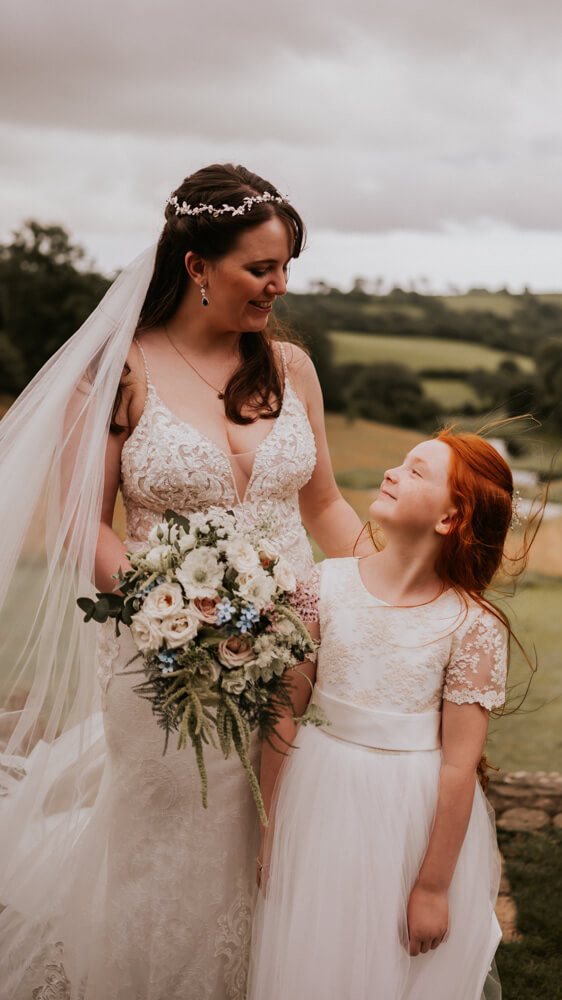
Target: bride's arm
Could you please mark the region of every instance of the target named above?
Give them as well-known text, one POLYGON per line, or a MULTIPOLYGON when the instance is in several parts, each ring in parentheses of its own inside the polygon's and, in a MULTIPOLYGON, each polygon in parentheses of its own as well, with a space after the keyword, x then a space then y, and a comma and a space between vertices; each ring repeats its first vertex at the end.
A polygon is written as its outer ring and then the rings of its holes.
POLYGON ((124 570, 130 568, 125 546, 112 527, 115 502, 119 485, 121 452, 128 431, 117 434, 109 433, 105 459, 105 474, 101 518, 95 557, 95 584, 98 590, 106 593, 114 590, 116 586, 113 576, 120 568, 124 570))
POLYGON ((290 372, 297 392, 306 406, 309 419, 316 440, 317 460, 312 477, 300 492, 299 499, 301 515, 304 525, 327 557, 340 557, 359 553, 361 543, 355 548, 363 526, 357 514, 342 496, 334 478, 326 434, 322 393, 317 374, 312 361, 302 350, 294 345, 287 345, 290 372))
POLYGON ((121 453, 124 443, 139 419, 144 407, 146 392, 146 382, 143 365, 137 347, 133 344, 128 354, 126 367, 121 385, 121 402, 115 417, 115 424, 124 429, 118 433, 109 432, 106 450, 101 518, 95 557, 95 585, 102 592, 112 592, 116 587, 116 582, 113 576, 121 567, 124 571, 130 568, 125 545, 112 528, 115 503, 120 481, 121 453))

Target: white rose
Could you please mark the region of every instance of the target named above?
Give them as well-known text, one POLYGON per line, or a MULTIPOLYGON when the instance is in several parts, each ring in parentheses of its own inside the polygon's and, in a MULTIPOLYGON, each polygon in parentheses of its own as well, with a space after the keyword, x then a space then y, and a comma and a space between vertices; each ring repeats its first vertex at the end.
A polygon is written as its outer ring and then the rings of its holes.
POLYGON ((161 628, 161 633, 169 648, 177 648, 186 645, 197 633, 200 623, 199 618, 189 609, 185 609, 175 614, 169 616, 162 621, 161 628))
POLYGON ((182 554, 187 552, 191 550, 195 547, 196 543, 196 536, 192 533, 182 532, 178 539, 178 545, 179 549, 182 554))
POLYGON ((144 653, 157 650, 160 646, 162 642, 162 637, 159 626, 161 624, 155 619, 146 615, 142 610, 133 615, 130 627, 131 634, 137 648, 144 653))
POLYGON ((273 568, 273 577, 278 587, 285 592, 291 592, 295 590, 297 584, 295 574, 286 560, 281 557, 273 568))
POLYGON ((202 534, 208 534, 209 530, 208 519, 208 515, 206 515, 201 512, 195 512, 189 516, 190 528, 191 532, 199 531, 202 534))
POLYGON ((161 571, 169 568, 171 560, 172 548, 167 544, 159 544, 150 549, 144 558, 147 565, 154 571, 161 571))
POLYGON ((184 603, 181 587, 176 584, 168 583, 162 583, 151 589, 143 601, 142 611, 151 618, 163 618, 177 613, 183 610, 184 603))
POLYGON ((169 538, 169 530, 167 522, 161 522, 154 526, 149 533, 148 538, 151 547, 158 547, 164 540, 167 542, 169 538))
POLYGON ((222 688, 228 693, 234 695, 238 695, 242 693, 247 685, 247 681, 243 670, 237 670, 225 675, 224 673, 221 684, 222 688))
POLYGON ((225 549, 228 562, 240 573, 250 573, 259 566, 259 558, 257 553, 248 540, 239 534, 230 539, 225 549))
POLYGON ((222 583, 224 571, 223 567, 218 563, 216 550, 206 547, 190 551, 176 572, 176 576, 181 584, 186 595, 190 600, 199 597, 215 597, 218 589, 222 583))
POLYGON ((269 562, 277 560, 280 555, 279 551, 270 539, 263 537, 259 542, 257 547, 259 552, 260 560, 269 562))
POLYGON ((220 661, 227 667, 232 668, 241 666, 249 661, 253 657, 252 644, 249 638, 233 636, 219 643, 217 647, 217 654, 220 661))
POLYGON ((260 568, 250 573, 244 574, 239 578, 239 592, 247 601, 251 603, 259 610, 271 602, 273 596, 277 588, 277 585, 273 577, 266 573, 260 568))

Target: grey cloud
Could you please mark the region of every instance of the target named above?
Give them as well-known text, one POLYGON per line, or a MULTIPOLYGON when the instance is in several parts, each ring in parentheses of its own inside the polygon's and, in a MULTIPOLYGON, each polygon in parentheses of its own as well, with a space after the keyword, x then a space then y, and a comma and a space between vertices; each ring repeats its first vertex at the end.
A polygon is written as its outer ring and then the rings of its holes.
POLYGON ((220 0, 187 5, 179 0, 100 0, 88 6, 63 0, 19 0, 4 17, 0 57, 0 82, 6 154, 3 169, 18 204, 33 187, 53 215, 72 206, 87 227, 113 226, 118 198, 120 226, 137 227, 182 175, 209 159, 241 159, 282 186, 284 179, 313 226, 365 231, 402 227, 435 229, 451 220, 462 222, 488 217, 527 227, 562 228, 562 203, 558 191, 562 162, 561 116, 562 68, 557 51, 562 23, 562 6, 547 0, 477 0, 463 5, 444 0, 376 2, 369 0, 290 0, 273 7, 246 0, 233 4, 220 0))

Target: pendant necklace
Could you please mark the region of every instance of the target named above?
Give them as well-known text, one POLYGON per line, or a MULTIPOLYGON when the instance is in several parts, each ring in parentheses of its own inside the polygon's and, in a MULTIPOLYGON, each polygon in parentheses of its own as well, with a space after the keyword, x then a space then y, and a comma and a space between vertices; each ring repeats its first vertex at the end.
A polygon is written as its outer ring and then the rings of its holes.
POLYGON ((167 338, 176 352, 182 359, 195 373, 202 381, 216 393, 219 400, 224 400, 225 395, 224 391, 221 391, 204 377, 201 373, 178 348, 171 338, 166 327, 164 328, 167 338))

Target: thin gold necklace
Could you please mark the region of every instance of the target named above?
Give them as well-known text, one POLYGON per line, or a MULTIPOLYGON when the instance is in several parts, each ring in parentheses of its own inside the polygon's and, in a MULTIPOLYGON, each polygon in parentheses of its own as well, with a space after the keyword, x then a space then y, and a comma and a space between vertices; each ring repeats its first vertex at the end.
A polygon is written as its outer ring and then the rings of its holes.
POLYGON ((219 400, 223 400, 225 395, 224 391, 220 391, 217 387, 210 383, 179 349, 172 340, 168 332, 167 327, 165 327, 165 333, 171 345, 182 359, 195 373, 202 381, 216 393, 219 400))

